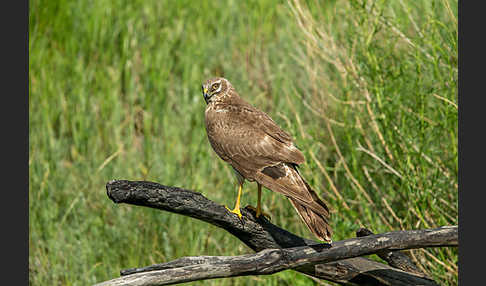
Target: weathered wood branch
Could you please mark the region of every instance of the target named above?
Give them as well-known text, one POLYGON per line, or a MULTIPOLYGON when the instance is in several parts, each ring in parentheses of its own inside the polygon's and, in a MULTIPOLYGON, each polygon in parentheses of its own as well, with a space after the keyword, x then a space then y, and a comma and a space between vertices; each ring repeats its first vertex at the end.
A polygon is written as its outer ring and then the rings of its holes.
POLYGON ((439 245, 457 245, 453 238, 455 232, 457 235, 457 227, 443 227, 438 229, 411 231, 397 231, 360 238, 355 238, 337 242, 331 247, 327 244, 322 244, 282 249, 267 249, 254 254, 234 256, 211 256, 185 257, 165 264, 161 264, 156 267, 152 266, 151 272, 141 272, 113 280, 99 285, 119 285, 119 282, 130 285, 163 285, 215 278, 255 275, 266 275, 297 267, 312 262, 318 262, 322 263, 374 253, 378 251, 393 249, 404 249, 424 247, 431 247, 439 245))
POLYGON ((242 209, 244 224, 228 212, 224 207, 209 200, 199 193, 174 187, 169 187, 150 182, 110 181, 107 185, 107 194, 115 203, 127 203, 155 208, 185 215, 205 221, 225 229, 258 253, 229 257, 210 256, 186 257, 170 262, 137 269, 130 269, 122 271, 123 276, 98 285, 162 285, 214 278, 248 275, 259 275, 270 274, 287 269, 292 269, 311 276, 345 284, 404 285, 438 285, 420 273, 409 273, 359 256, 378 252, 383 253, 402 249, 439 246, 457 246, 457 227, 445 227, 437 229, 393 232, 333 242, 332 246, 299 237, 272 224, 263 217, 256 219, 252 210, 242 209))
MULTIPOLYGON (((379 257, 384 260, 391 266, 402 270, 408 272, 416 274, 423 277, 429 277, 425 273, 420 270, 412 261, 410 257, 399 251, 382 250, 375 252, 379 257)), ((369 230, 365 228, 360 228, 356 233, 357 237, 367 236, 375 234, 369 230)))

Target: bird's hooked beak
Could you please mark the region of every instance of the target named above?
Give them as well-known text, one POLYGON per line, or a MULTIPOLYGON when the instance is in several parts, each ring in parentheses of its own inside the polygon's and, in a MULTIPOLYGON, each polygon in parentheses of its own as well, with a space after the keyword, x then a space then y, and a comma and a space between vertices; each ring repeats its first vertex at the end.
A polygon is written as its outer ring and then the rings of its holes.
POLYGON ((208 102, 208 101, 210 97, 210 95, 208 93, 208 88, 204 85, 202 85, 202 90, 204 98, 207 104, 208 102))

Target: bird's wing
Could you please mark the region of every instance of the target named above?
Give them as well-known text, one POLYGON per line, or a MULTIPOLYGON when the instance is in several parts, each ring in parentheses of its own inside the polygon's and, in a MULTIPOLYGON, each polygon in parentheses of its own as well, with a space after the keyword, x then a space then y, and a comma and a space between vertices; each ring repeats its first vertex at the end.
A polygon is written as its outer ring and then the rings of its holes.
MULTIPOLYGON (((302 153, 293 143, 291 136, 280 128, 268 115, 250 106, 244 105, 229 105, 224 108, 206 113, 206 127, 209 140, 216 153, 224 160, 234 167, 242 176, 251 181, 255 180, 260 181, 259 177, 264 175, 277 178, 286 175, 285 170, 279 167, 282 163, 297 165, 303 163, 305 159, 302 153)), ((266 182, 264 186, 270 189, 305 202, 309 202, 313 200, 308 192, 301 192, 305 187, 302 181, 298 180, 294 182, 300 186, 273 187, 266 182)))

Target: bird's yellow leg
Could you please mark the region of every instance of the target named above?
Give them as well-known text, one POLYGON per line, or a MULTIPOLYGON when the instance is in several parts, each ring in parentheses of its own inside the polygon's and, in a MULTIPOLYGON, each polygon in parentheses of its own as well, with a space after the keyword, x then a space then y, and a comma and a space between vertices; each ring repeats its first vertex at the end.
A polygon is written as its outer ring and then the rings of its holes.
POLYGON ((251 209, 255 211, 256 211, 256 216, 257 218, 262 214, 269 219, 270 219, 270 215, 262 211, 261 204, 261 193, 262 193, 261 189, 261 185, 257 183, 258 187, 258 197, 257 206, 256 210, 253 206, 247 206, 251 209))
POLYGON ((230 210, 226 205, 225 208, 232 213, 236 214, 240 220, 242 217, 242 215, 240 209, 240 200, 242 192, 242 188, 243 184, 239 184, 238 193, 236 202, 235 207, 233 210, 230 210))

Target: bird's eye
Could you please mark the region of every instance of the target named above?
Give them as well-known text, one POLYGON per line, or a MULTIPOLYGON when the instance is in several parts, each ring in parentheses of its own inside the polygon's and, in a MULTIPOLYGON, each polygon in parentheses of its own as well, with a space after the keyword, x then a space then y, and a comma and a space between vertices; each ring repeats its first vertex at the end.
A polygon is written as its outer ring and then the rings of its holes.
POLYGON ((214 84, 212 87, 212 89, 213 91, 217 89, 219 86, 219 84, 214 84))

